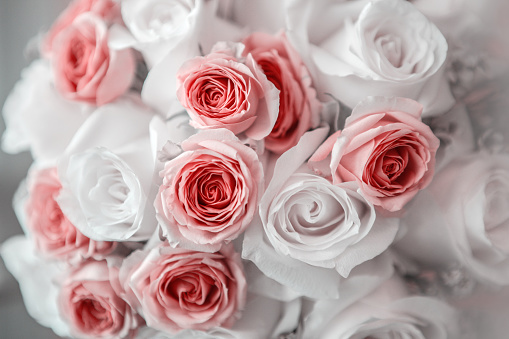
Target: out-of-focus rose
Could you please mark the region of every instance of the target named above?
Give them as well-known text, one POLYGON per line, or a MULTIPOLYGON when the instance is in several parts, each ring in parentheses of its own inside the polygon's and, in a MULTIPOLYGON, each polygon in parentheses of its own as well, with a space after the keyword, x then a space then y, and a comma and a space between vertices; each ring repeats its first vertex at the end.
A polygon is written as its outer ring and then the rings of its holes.
POLYGON ((116 279, 115 277, 110 277, 114 271, 109 269, 106 261, 88 261, 75 270, 69 271, 61 283, 58 301, 58 305, 63 319, 67 321, 72 335, 82 338, 131 338, 139 323, 138 316, 128 303, 117 295, 109 278, 116 279))
POLYGON ((70 26, 79 15, 85 13, 90 12, 100 17, 107 22, 113 22, 120 19, 120 12, 118 4, 115 0, 73 0, 68 6, 60 15, 54 23, 45 37, 41 47, 43 55, 47 57, 51 57, 54 42, 57 36, 69 26, 70 26))
POLYGON ((279 96, 279 91, 267 78, 249 53, 244 59, 240 57, 243 48, 243 44, 229 45, 219 43, 215 45, 214 50, 209 54, 203 57, 197 57, 186 62, 182 65, 177 74, 177 81, 178 85, 177 96, 180 102, 187 110, 192 119, 191 123, 195 128, 206 129, 226 128, 236 134, 244 132, 248 137, 259 140, 267 136, 272 130, 278 116, 279 96))
POLYGON ((321 105, 316 97, 316 92, 311 85, 311 78, 307 69, 296 51, 291 46, 283 33, 274 36, 259 32, 249 35, 243 42, 245 47, 244 55, 250 54, 262 69, 269 81, 273 83, 279 91, 279 114, 271 133, 264 140, 266 148, 271 151, 280 154, 297 144, 298 140, 308 129, 317 127, 320 120, 320 111, 321 105))
MULTIPOLYGON (((323 139, 328 131, 325 127, 304 134, 296 146, 287 151, 277 160, 272 178, 260 202, 260 218, 256 218, 246 231, 243 244, 243 257, 254 262, 264 274, 300 294, 317 298, 338 298, 337 290, 341 298, 342 278, 352 275, 354 280, 365 273, 361 267, 355 271, 351 271, 366 261, 371 268, 374 262, 373 258, 381 254, 391 244, 398 229, 396 220, 376 217, 373 205, 367 202, 359 192, 357 184, 353 182, 334 185, 325 179, 305 172, 301 165, 323 139)), ((386 262, 381 257, 379 266, 371 271, 374 276, 385 276, 386 262)), ((369 283, 363 287, 369 290, 369 283)), ((392 273, 392 267, 386 272, 392 273)))
POLYGON ((419 194, 409 207, 408 213, 402 221, 406 231, 405 236, 396 244, 399 251, 425 265, 440 269, 447 269, 451 267, 462 267, 480 282, 501 285, 509 285, 509 247, 506 240, 509 233, 509 211, 507 207, 509 203, 509 156, 502 154, 491 155, 475 154, 457 159, 438 173, 428 188, 419 194))
POLYGON ((240 257, 234 250, 232 245, 226 245, 218 252, 213 253, 199 252, 181 249, 175 249, 165 244, 160 244, 152 249, 134 252, 124 262, 121 268, 119 277, 128 299, 136 303, 139 311, 143 316, 149 327, 172 334, 177 333, 185 329, 206 330, 219 326, 228 328, 232 326, 239 317, 239 311, 245 306, 246 290, 247 286, 240 257))
POLYGON ((158 172, 156 151, 150 141, 154 135, 149 126, 153 116, 152 112, 135 100, 126 98, 98 108, 81 127, 70 144, 58 165, 58 172, 62 185, 57 201, 65 215, 83 234, 92 239, 106 241, 147 240, 157 228, 153 203, 157 189, 153 184, 158 172))
POLYGON ((427 186, 431 181, 434 173, 435 155, 439 145, 439 141, 428 126, 421 121, 422 105, 412 100, 404 98, 369 97, 355 107, 350 117, 346 121, 345 128, 329 137, 310 159, 310 163, 328 160, 330 154, 330 170, 335 184, 348 181, 356 181, 367 200, 389 211, 395 211, 399 210, 416 195, 419 190, 427 186))
POLYGON ((7 153, 18 153, 29 149, 33 157, 39 164, 47 164, 54 167, 56 160, 60 157, 78 129, 93 110, 92 106, 85 103, 72 101, 63 98, 54 87, 51 70, 48 60, 40 59, 35 61, 23 71, 20 79, 6 99, 3 109, 3 116, 6 125, 6 129, 2 137, 2 150, 7 153))
POLYGON ((255 151, 243 144, 227 129, 204 131, 193 136, 182 143, 183 153, 165 164, 164 170, 160 173, 163 181, 155 202, 157 216, 164 234, 173 245, 203 250, 210 247, 215 251, 221 246, 221 242, 235 239, 249 225, 257 208, 263 185, 263 169, 255 151))
POLYGON ((79 16, 63 31, 57 37, 53 43, 52 62, 56 88, 66 99, 88 102, 99 106, 114 100, 125 92, 129 87, 134 76, 135 67, 134 58, 131 49, 115 50, 108 47, 108 29, 106 23, 99 17, 91 13, 84 13, 79 16))
POLYGON ((69 325, 62 317, 58 305, 58 298, 59 290, 58 279, 69 267, 64 263, 51 260, 44 260, 36 250, 33 241, 24 236, 17 235, 3 242, 0 248, 0 253, 7 269, 15 278, 19 284, 25 306, 28 314, 43 326, 51 328, 56 334, 62 337, 68 337, 71 335, 69 325))
POLYGON ((56 168, 50 168, 33 172, 28 179, 28 200, 23 204, 26 215, 26 226, 29 236, 35 244, 37 250, 51 258, 66 260, 78 260, 92 257, 99 258, 112 252, 116 248, 116 243, 112 242, 94 241, 83 235, 63 214, 56 200, 61 188, 61 185, 57 173, 56 168))
POLYGON ((353 303, 346 308, 344 304, 328 301, 318 301, 313 304, 309 313, 304 315, 303 328, 301 334, 302 338, 330 339, 334 338, 355 339, 379 338, 395 339, 399 338, 420 339, 426 338, 443 339, 457 338, 458 330, 457 314, 452 307, 437 299, 427 297, 409 296, 404 284, 395 277, 386 282, 371 294, 353 303))
POLYGON ((306 61, 316 77, 315 81, 321 96, 328 93, 351 107, 365 97, 370 95, 401 96, 413 99, 423 104, 425 115, 436 115, 446 111, 455 104, 443 71, 448 47, 445 39, 437 28, 408 1, 400 0, 360 1, 326 1, 312 2, 297 0, 289 3, 288 14, 289 38, 306 61))

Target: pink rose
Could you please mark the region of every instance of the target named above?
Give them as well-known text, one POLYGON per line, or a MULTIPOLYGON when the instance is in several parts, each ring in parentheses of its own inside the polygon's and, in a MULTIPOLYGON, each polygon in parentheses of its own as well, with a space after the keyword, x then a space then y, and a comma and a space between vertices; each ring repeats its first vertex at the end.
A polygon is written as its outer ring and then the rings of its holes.
POLYGON ((66 99, 88 102, 99 106, 112 101, 124 93, 129 87, 133 78, 135 69, 134 57, 131 50, 127 49, 121 50, 113 50, 108 48, 108 30, 105 22, 99 17, 90 13, 85 13, 76 18, 66 29, 59 34, 53 45, 54 54, 52 58, 56 88, 66 99))
POLYGON ((280 104, 278 118, 270 134, 264 139, 266 148, 273 152, 280 154, 297 144, 298 140, 308 129, 316 127, 320 120, 319 114, 321 105, 316 96, 316 91, 311 86, 311 78, 307 69, 297 53, 289 43, 285 35, 281 34, 274 36, 264 33, 258 32, 250 35, 243 41, 246 47, 245 54, 250 53, 269 79, 280 92, 279 97, 280 104))
POLYGON ((198 252, 181 249, 176 249, 162 244, 152 249, 135 252, 125 260, 120 270, 120 281, 124 282, 124 288, 128 296, 138 301, 138 306, 149 327, 171 333, 175 333, 184 329, 206 330, 217 326, 226 327, 231 327, 239 316, 238 311, 244 307, 246 295, 246 282, 240 257, 234 250, 232 245, 226 245, 218 252, 214 253, 198 252))
POLYGON ((61 315, 68 322, 72 336, 83 338, 124 338, 131 337, 138 326, 139 319, 128 303, 117 295, 109 279, 118 279, 115 275, 116 270, 109 270, 106 261, 89 261, 70 273, 63 281, 61 286, 58 303, 61 315))
POLYGON ((54 23, 45 38, 42 44, 42 54, 50 58, 52 51, 54 42, 56 37, 72 23, 80 14, 88 12, 94 13, 108 22, 121 21, 119 4, 112 0, 75 0, 68 5, 68 6, 60 15, 54 23))
POLYGON ((55 168, 48 168, 34 173, 29 179, 29 197, 25 207, 27 223, 27 227, 34 242, 37 249, 44 254, 52 258, 66 260, 80 259, 95 257, 102 257, 112 252, 116 247, 117 243, 113 242, 97 241, 91 240, 80 232, 64 215, 55 199, 58 195, 62 187, 55 168))
POLYGON ((278 101, 279 93, 272 83, 268 80, 250 54, 244 58, 236 57, 242 45, 227 46, 218 44, 209 55, 192 59, 183 64, 177 73, 177 81, 178 85, 177 96, 179 101, 187 110, 191 118, 191 125, 196 128, 207 129, 225 128, 236 134, 244 132, 248 137, 259 140, 268 135, 273 127, 278 115, 278 101))
POLYGON ((410 99, 403 98, 369 97, 355 107, 350 117, 346 121, 344 129, 335 133, 325 141, 310 159, 311 163, 323 160, 330 154, 330 168, 334 183, 349 181, 357 181, 367 200, 389 211, 398 211, 423 188, 429 184, 434 173, 435 155, 440 142, 428 126, 421 121, 422 105, 410 99))
MULTIPOLYGON (((215 251, 221 246, 221 242, 235 239, 250 223, 256 210, 263 183, 263 172, 261 164, 254 150, 243 144, 227 129, 204 131, 192 136, 182 143, 183 153, 166 163, 160 174, 163 179, 155 203, 157 217, 169 241, 190 248, 198 248, 192 244, 212 245, 209 250, 215 251)), ((200 251, 206 248, 200 245, 200 251)))

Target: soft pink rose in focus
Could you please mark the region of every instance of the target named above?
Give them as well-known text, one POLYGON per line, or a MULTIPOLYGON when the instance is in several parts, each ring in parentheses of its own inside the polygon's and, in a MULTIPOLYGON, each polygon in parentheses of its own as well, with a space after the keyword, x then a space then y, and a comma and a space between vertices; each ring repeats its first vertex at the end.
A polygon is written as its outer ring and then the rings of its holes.
POLYGON ((246 281, 240 257, 234 250, 232 245, 226 245, 218 252, 213 253, 199 252, 175 248, 162 244, 152 249, 135 252, 125 260, 121 268, 119 277, 127 294, 126 298, 135 300, 149 327, 174 334, 184 329, 206 330, 219 326, 227 328, 231 327, 239 316, 238 311, 244 308, 246 296, 246 281))
POLYGON ((62 187, 58 178, 57 172, 55 168, 49 168, 35 172, 29 179, 29 197, 25 208, 27 219, 27 226, 37 249, 45 255, 52 258, 63 260, 71 260, 75 259, 80 260, 84 258, 97 257, 102 257, 112 252, 116 247, 117 243, 113 242, 99 241, 95 241, 90 239, 84 235, 65 217, 55 199, 62 187))
POLYGON ((316 96, 316 91, 311 86, 311 77, 299 55, 290 44, 285 35, 281 33, 275 36, 265 33, 257 32, 250 35, 243 41, 246 47, 245 54, 250 53, 269 79, 280 92, 279 97, 280 104, 278 118, 270 134, 264 139, 266 148, 275 153, 281 154, 290 148, 296 145, 299 139, 308 129, 316 127, 320 120, 319 116, 321 105, 316 96))
POLYGON ((389 211, 398 211, 423 188, 431 182, 434 173, 435 155, 439 145, 439 141, 428 126, 421 121, 422 105, 410 99, 403 98, 369 97, 355 107, 350 117, 346 121, 344 129, 335 133, 321 145, 310 160, 311 164, 325 160, 330 154, 330 169, 334 183, 357 181, 367 200, 389 211))
POLYGON ((197 57, 185 62, 177 72, 177 82, 178 86, 177 95, 179 101, 187 110, 191 118, 191 125, 196 128, 203 129, 210 129, 225 128, 236 134, 244 132, 248 137, 258 140, 262 139, 270 133, 277 119, 279 102, 279 92, 263 73, 250 54, 243 58, 237 56, 242 48, 241 44, 234 45, 216 44, 213 52, 203 57, 197 57))
POLYGON ((47 57, 51 57, 54 42, 59 33, 60 33, 73 23, 74 20, 82 13, 90 12, 102 18, 108 22, 113 22, 121 20, 119 4, 113 0, 75 0, 68 5, 68 6, 60 15, 53 24, 42 43, 42 54, 47 57))
MULTIPOLYGON (((216 250, 221 246, 221 242, 235 239, 250 223, 256 210, 263 183, 263 169, 255 151, 242 143, 227 129, 204 131, 192 136, 182 143, 183 154, 167 162, 160 174, 163 179, 155 203, 157 218, 170 242, 185 246, 185 242, 212 245, 212 250, 216 250)), ((200 250, 206 250, 201 245, 200 250)))
POLYGON ((85 13, 76 18, 71 25, 59 34, 53 45, 52 63, 56 88, 65 98, 95 104, 99 106, 112 101, 124 93, 129 87, 133 78, 135 69, 134 57, 130 49, 116 50, 108 48, 108 29, 106 23, 99 17, 90 13, 85 13))
POLYGON ((89 261, 70 273, 62 282, 58 302, 61 315, 68 323, 73 336, 84 338, 125 338, 132 337, 134 332, 139 325, 139 318, 127 302, 118 296, 112 286, 110 279, 119 279, 115 275, 116 270, 109 270, 106 261, 89 261))

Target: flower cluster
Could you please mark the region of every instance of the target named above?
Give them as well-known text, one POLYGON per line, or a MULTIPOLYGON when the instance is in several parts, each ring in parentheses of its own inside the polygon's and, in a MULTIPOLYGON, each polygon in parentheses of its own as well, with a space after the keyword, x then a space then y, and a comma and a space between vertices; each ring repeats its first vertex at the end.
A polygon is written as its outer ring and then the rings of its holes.
MULTIPOLYGON (((470 84, 470 95, 458 97, 447 75, 454 71, 451 46, 469 41, 464 29, 471 21, 451 20, 449 26, 436 16, 437 7, 403 0, 313 1, 309 0, 269 1, 181 0, 73 0, 40 41, 40 58, 27 68, 6 101, 3 112, 7 127, 1 147, 10 154, 30 149, 34 162, 13 201, 25 235, 9 239, 0 250, 8 268, 20 283, 28 311, 40 324, 51 328, 60 336, 83 338, 460 338, 473 329, 461 327, 454 296, 472 297, 477 290, 509 285, 509 157, 504 152, 507 143, 475 120, 477 82, 470 84), (483 146, 493 139, 504 147, 483 146), (450 279, 454 269, 463 279, 450 279), (469 290, 458 282, 471 282, 469 290), (431 297, 427 285, 437 289, 431 297)), ((487 55, 496 65, 499 55, 487 55)), ((494 108, 492 119, 502 119, 494 108)), ((500 95, 481 99, 501 100, 500 95)))

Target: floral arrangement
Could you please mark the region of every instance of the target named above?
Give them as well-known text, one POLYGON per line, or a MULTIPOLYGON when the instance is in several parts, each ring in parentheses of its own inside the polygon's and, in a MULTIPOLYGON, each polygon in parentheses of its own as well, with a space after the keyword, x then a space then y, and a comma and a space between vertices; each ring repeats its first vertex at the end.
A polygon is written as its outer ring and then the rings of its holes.
POLYGON ((485 337, 460 306, 472 296, 509 285, 509 172, 506 74, 509 64, 507 38, 492 29, 505 24, 503 1, 482 5, 470 0, 336 0, 236 1, 218 0, 73 0, 38 42, 38 56, 24 72, 5 103, 3 113, 7 128, 1 146, 9 154, 29 150, 35 160, 14 198, 14 207, 25 235, 8 239, 0 249, 7 267, 19 283, 29 315, 60 336, 78 338, 474 338, 485 337))

